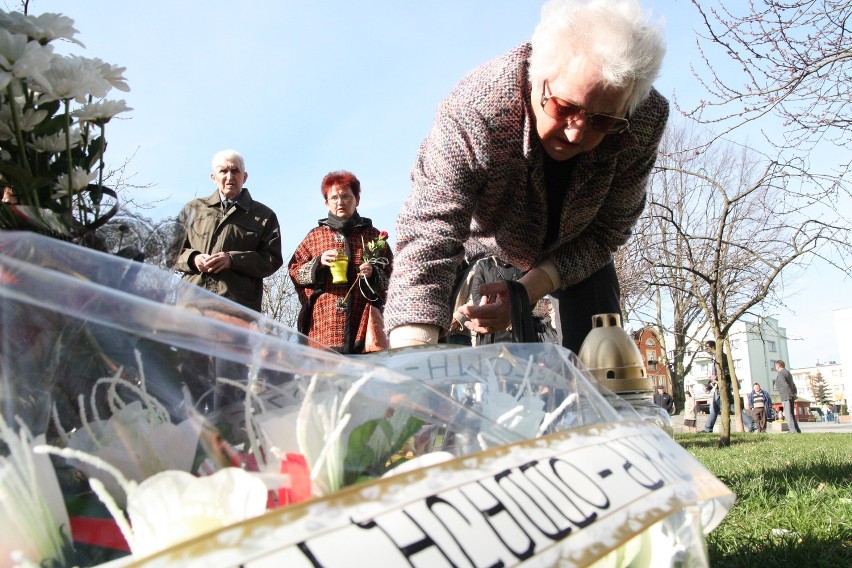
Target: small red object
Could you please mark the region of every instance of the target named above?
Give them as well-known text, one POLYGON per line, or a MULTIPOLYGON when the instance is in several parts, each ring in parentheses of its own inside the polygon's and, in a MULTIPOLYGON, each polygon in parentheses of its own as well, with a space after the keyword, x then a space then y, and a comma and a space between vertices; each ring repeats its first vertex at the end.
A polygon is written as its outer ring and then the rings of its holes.
POLYGON ((73 516, 69 518, 73 541, 80 543, 118 550, 130 552, 130 548, 123 534, 114 520, 110 518, 103 518, 73 516))
POLYGON ((301 502, 310 500, 311 496, 311 486, 309 469, 305 458, 302 454, 294 453, 286 453, 285 458, 281 462, 280 473, 289 475, 291 480, 290 487, 281 487, 278 491, 278 506, 284 506, 288 504, 301 502))

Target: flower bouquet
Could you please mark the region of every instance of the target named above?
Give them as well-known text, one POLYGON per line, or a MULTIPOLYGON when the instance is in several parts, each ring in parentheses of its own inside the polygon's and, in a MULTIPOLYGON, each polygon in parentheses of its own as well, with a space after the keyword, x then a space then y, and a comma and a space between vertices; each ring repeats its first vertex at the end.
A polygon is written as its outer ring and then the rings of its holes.
POLYGON ((0 207, 0 228, 35 230, 61 238, 80 239, 107 221, 116 211, 116 194, 104 184, 105 174, 106 126, 116 115, 130 110, 123 100, 105 100, 106 95, 114 88, 123 91, 130 90, 123 76, 124 69, 95 58, 91 59, 73 55, 65 56, 54 53, 53 42, 64 39, 80 46, 71 18, 51 13, 34 16, 0 10, 0 183, 10 197, 0 207))
POLYGON ((385 231, 381 231, 377 237, 365 245, 362 238, 363 255, 364 261, 376 265, 385 266, 388 262, 388 258, 384 256, 384 252, 387 247, 387 241, 389 234, 385 231))
MULTIPOLYGON (((7 422, 45 437, 34 449, 53 457, 38 468, 55 470, 70 519, 71 537, 61 537, 64 523, 43 515, 28 536, 48 535, 61 546, 16 548, 5 561, 87 566, 111 559, 136 565, 251 565, 253 561, 326 566, 444 561, 459 564, 523 563, 583 565, 599 561, 618 567, 633 562, 706 564, 702 535, 719 523, 732 503, 732 493, 666 434, 625 411, 618 412, 571 352, 552 344, 512 344, 467 348, 411 348, 352 358, 327 350, 280 324, 157 269, 30 233, 0 232, 0 340, 3 344, 0 405, 7 422), (188 441, 175 444, 183 430, 188 441), (88 444, 70 443, 81 435, 88 444)), ((4 522, 14 523, 22 506, 2 511, 4 522)), ((30 494, 41 495, 43 482, 33 479, 30 494)), ((16 434, 4 432, 7 447, 16 434)))

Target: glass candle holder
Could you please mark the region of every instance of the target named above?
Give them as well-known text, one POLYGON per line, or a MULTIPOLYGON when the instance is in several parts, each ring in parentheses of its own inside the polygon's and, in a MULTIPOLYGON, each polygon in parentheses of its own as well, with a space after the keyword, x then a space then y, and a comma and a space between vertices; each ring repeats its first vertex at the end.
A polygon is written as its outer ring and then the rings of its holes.
POLYGON ((348 269, 349 259, 344 250, 340 249, 339 248, 337 258, 331 264, 330 269, 332 276, 332 280, 333 284, 346 284, 348 281, 347 275, 348 269))

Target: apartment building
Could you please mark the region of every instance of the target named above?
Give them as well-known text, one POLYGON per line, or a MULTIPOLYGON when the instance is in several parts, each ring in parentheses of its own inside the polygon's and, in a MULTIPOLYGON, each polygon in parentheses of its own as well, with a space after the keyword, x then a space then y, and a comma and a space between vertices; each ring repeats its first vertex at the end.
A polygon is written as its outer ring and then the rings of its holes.
MULTIPOLYGON (((786 328, 780 326, 776 318, 766 317, 753 321, 739 321, 734 324, 729 335, 732 365, 740 384, 740 393, 745 396, 750 392, 754 383, 759 383, 762 389, 768 391, 776 401, 777 395, 773 390, 773 384, 776 373, 774 366, 777 360, 784 360, 790 368, 786 328)), ((694 397, 699 404, 708 402, 708 396, 703 388, 711 381, 711 357, 703 348, 704 342, 713 338, 708 335, 699 343, 695 341, 692 347, 696 352, 691 371, 685 378, 685 388, 692 390, 694 397)))

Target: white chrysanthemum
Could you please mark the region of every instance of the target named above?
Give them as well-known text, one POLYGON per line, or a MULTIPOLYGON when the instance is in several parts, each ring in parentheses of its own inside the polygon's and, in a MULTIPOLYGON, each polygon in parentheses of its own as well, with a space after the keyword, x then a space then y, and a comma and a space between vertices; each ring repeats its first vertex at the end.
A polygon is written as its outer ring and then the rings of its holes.
MULTIPOLYGON (((23 111, 18 117, 18 126, 23 132, 27 132, 31 131, 47 117, 47 111, 28 108, 23 111)), ((0 109, 0 140, 15 140, 15 135, 13 129, 14 123, 12 117, 12 108, 7 105, 0 109)))
POLYGON ((114 101, 110 100, 102 101, 88 104, 70 113, 81 122, 86 122, 98 124, 106 124, 111 118, 120 113, 132 110, 132 108, 127 107, 124 100, 114 101))
POLYGON ((44 73, 51 68, 52 63, 56 57, 53 52, 52 46, 44 46, 35 41, 29 41, 25 35, 10 33, 7 29, 0 28, 0 90, 5 89, 13 77, 25 80, 32 80, 43 86, 47 85, 44 73))
MULTIPOLYGON (((66 132, 62 131, 52 135, 37 137, 28 145, 39 153, 49 153, 53 154, 63 152, 68 149, 65 133, 66 132)), ((71 148, 77 148, 82 142, 82 133, 76 128, 70 131, 69 135, 71 148)))
POLYGON ((70 18, 61 14, 51 13, 46 13, 36 16, 15 12, 8 13, 0 11, 0 26, 13 32, 23 34, 32 39, 44 44, 56 39, 65 39, 84 47, 82 43, 73 38, 78 31, 73 27, 74 21, 70 18))
POLYGON ((47 84, 39 99, 40 103, 55 100, 73 99, 82 104, 87 102, 89 96, 98 99, 104 98, 111 88, 111 84, 104 78, 99 64, 93 60, 76 56, 61 57, 57 56, 53 59, 51 67, 44 74, 47 84))
POLYGON ((121 67, 113 65, 103 61, 98 58, 95 58, 91 60, 95 66, 99 69, 103 79, 109 83, 112 87, 125 92, 129 92, 130 89, 123 75, 124 71, 126 71, 126 67, 121 67))
MULTIPOLYGON (((97 172, 88 172, 77 165, 72 171, 70 187, 71 192, 75 194, 84 189, 95 179, 97 172)), ((68 174, 60 174, 54 187, 56 190, 52 196, 56 199, 69 196, 69 181, 68 174)))

